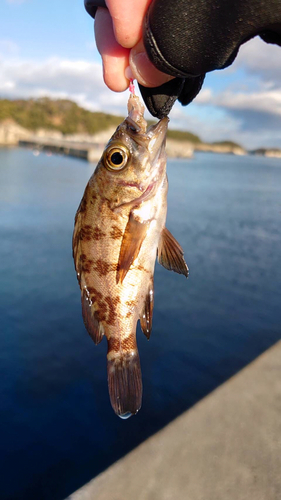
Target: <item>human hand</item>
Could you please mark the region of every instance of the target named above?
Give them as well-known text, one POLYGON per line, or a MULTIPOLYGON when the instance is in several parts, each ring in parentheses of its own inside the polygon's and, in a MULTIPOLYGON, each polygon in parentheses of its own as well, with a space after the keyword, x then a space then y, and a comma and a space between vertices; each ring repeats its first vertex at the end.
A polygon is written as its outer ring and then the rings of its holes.
POLYGON ((114 91, 124 91, 128 86, 130 77, 134 77, 141 84, 148 87, 155 87, 171 79, 172 77, 159 72, 148 59, 142 41, 142 27, 144 16, 151 0, 138 0, 136 3, 131 0, 108 0, 107 5, 108 9, 101 6, 106 7, 106 3, 101 0, 90 1, 86 0, 85 3, 86 8, 91 15, 95 16, 95 34, 97 47, 102 57, 103 65, 104 81, 109 88, 114 91), (137 69, 141 67, 142 73, 137 69), (99 4, 99 8, 95 7, 99 4), (129 70, 130 65, 131 73, 129 70))
MULTIPOLYGON (((160 118, 168 113, 177 98, 185 106, 199 93, 206 72, 227 67, 233 62, 242 43, 259 34, 265 41, 281 45, 281 9, 280 0, 268 0, 264 2, 257 0, 238 0, 230 2, 223 0, 176 0, 172 2, 168 0, 107 0, 108 10, 96 15, 96 34, 97 44, 103 59, 105 83, 114 90, 125 90, 128 85, 128 64, 139 82, 142 95, 150 112, 160 118), (149 62, 147 55, 153 64, 149 62)), ((84 0, 89 13, 90 6, 101 0, 84 0)))
POLYGON ((145 52, 142 40, 142 30, 143 18, 151 0, 139 0, 135 3, 131 0, 108 0, 106 10, 104 0, 85 0, 85 7, 89 14, 95 18, 95 34, 97 47, 102 57, 104 81, 111 90, 117 91, 123 91, 128 87, 130 78, 134 78, 139 82, 142 95, 151 114, 160 118, 167 115, 178 95, 178 89, 182 84, 182 79, 174 85, 172 93, 168 90, 163 95, 163 105, 158 103, 162 96, 157 90, 155 100, 151 88, 160 86, 173 78, 172 76, 159 72, 151 62, 145 52), (145 89, 148 85, 149 89, 145 89))

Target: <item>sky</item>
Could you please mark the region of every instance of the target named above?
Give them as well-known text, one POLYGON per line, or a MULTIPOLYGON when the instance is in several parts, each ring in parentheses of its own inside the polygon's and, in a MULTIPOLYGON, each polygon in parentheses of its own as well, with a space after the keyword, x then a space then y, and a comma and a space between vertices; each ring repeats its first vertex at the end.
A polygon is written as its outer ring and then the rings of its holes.
MULTIPOLYGON (((93 21, 84 9, 83 0, 0 0, 0 98, 25 98, 47 96, 54 98, 70 98, 87 109, 103 111, 122 116, 126 114, 126 106, 129 92, 114 93, 105 86, 102 76, 101 60, 95 45, 93 30, 93 21)), ((249 149, 260 147, 281 147, 281 47, 266 44, 257 37, 241 47, 233 66, 226 69, 207 74, 202 90, 194 101, 185 108, 176 102, 170 115, 170 128, 187 130, 199 135, 202 140, 209 142, 224 140, 232 140, 249 149)))

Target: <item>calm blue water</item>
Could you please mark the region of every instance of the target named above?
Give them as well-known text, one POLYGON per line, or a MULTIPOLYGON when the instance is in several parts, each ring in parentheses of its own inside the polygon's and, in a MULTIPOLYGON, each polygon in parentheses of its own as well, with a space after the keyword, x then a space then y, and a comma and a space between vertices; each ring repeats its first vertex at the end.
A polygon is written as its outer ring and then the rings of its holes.
POLYGON ((153 332, 149 343, 139 331, 138 339, 142 365, 144 389, 143 407, 136 417, 123 421, 115 416, 109 404, 106 376, 106 341, 95 347, 83 326, 80 307, 80 295, 72 262, 71 243, 74 215, 93 167, 81 161, 61 157, 33 156, 28 150, 0 150, 0 233, 1 299, 0 396, 1 500, 55 500, 64 498, 215 388, 281 338, 281 268, 280 264, 281 232, 281 160, 200 154, 190 161, 174 161, 169 163, 168 172, 170 181, 168 227, 182 244, 190 271, 189 280, 157 266, 155 281, 155 307, 153 332))

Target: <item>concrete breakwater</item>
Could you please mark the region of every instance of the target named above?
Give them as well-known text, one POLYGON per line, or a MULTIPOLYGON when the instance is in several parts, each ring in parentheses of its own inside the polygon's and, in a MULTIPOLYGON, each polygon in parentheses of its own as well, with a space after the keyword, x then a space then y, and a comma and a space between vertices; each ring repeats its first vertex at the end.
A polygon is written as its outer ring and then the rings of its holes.
POLYGON ((0 146, 4 146, 8 147, 17 146, 23 147, 31 149, 36 153, 40 153, 41 151, 71 156, 84 159, 91 162, 96 162, 101 156, 106 141, 102 134, 97 134, 97 137, 79 134, 81 135, 64 136, 61 132, 53 130, 48 130, 40 129, 35 132, 31 132, 17 124, 12 120, 8 119, 0 124, 0 146))
MULTIPOLYGON (((0 145, 5 146, 18 146, 32 149, 35 153, 46 152, 71 156, 84 159, 90 162, 97 162, 100 158, 107 142, 115 130, 114 126, 110 128, 94 135, 82 134, 63 135, 60 131, 40 129, 32 133, 9 120, 0 124, 0 145)), ((167 153, 169 157, 192 158, 194 151, 194 145, 186 141, 178 141, 171 139, 167 139, 167 153)))
POLYGON ((31 137, 28 139, 21 139, 17 142, 19 146, 29 148, 36 152, 40 153, 41 151, 58 154, 61 154, 78 158, 86 160, 90 162, 94 162, 98 161, 102 154, 104 148, 104 144, 86 143, 78 143, 70 141, 64 140, 57 140, 48 138, 44 139, 36 137, 31 137))
MULTIPOLYGON (((29 148, 40 153, 41 151, 72 156, 84 159, 90 162, 97 162, 101 156, 104 149, 105 145, 115 130, 115 127, 111 127, 98 133, 93 135, 85 134, 75 134, 63 135, 60 131, 40 129, 32 132, 20 126, 12 120, 8 119, 0 124, 0 146, 17 146, 29 148)), ((191 158, 195 151, 201 151, 219 153, 226 153, 238 155, 248 154, 243 148, 227 144, 221 144, 193 143, 190 141, 167 138, 166 148, 168 157, 175 158, 191 158)))
MULTIPOLYGON (((18 125, 11 120, 7 120, 0 124, 0 146, 18 146, 32 149, 35 153, 46 152, 71 156, 84 159, 90 162, 97 162, 100 158, 107 142, 115 130, 115 126, 94 135, 82 134, 75 134, 63 135, 60 131, 39 129, 35 132, 31 132, 18 125)), ((171 157, 189 158, 193 156, 194 148, 192 143, 185 141, 179 141, 167 139, 167 154, 171 157)))
POLYGON ((104 131, 94 136, 83 134, 64 135, 60 132, 55 130, 50 130, 38 129, 34 133, 20 126, 12 120, 8 119, 0 124, 0 146, 4 146, 8 147, 17 146, 28 148, 33 150, 35 154, 43 152, 66 155, 84 159, 90 162, 94 162, 98 161, 102 154, 105 145, 113 130, 104 131))

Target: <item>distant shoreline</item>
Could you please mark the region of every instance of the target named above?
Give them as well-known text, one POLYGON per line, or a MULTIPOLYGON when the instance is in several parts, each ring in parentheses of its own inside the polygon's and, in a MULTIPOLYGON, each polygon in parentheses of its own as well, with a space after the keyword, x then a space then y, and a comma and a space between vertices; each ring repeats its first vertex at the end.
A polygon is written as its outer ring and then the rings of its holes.
MULTIPOLYGON (((100 112, 92 112, 80 107, 72 101, 63 99, 53 100, 45 97, 40 99, 18 100, 0 99, 0 146, 20 146, 83 158, 91 162, 97 161, 100 157, 106 144, 123 118, 100 112)), ((261 148, 249 151, 232 141, 224 141, 213 143, 204 143, 199 136, 187 131, 173 130, 168 130, 166 145, 167 156, 171 158, 191 158, 196 151, 211 152, 221 154, 228 154, 241 155, 252 154, 270 157, 281 158, 281 149, 275 148, 261 148)))
MULTIPOLYGON (((79 106, 75 102, 65 99, 51 99, 47 97, 37 99, 19 100, 0 99, 0 144, 4 145, 17 144, 21 141, 29 141, 41 147, 46 146, 61 148, 75 148, 77 153, 78 144, 83 144, 84 150, 91 151, 90 158, 96 158, 98 150, 106 144, 113 133, 124 118, 100 112, 92 112, 79 106)), ((169 157, 191 158, 195 150, 204 151, 211 151, 221 153, 246 154, 245 149, 232 141, 226 141, 210 144, 204 143, 198 135, 187 131, 169 129, 167 133, 167 153, 169 157)), ((149 125, 154 122, 148 121, 149 125)))
MULTIPOLYGON (((101 157, 108 139, 112 134, 112 130, 104 131, 101 133, 108 138, 105 140, 100 140, 104 138, 85 135, 69 135, 65 137, 58 137, 56 131, 40 131, 33 134, 26 130, 16 125, 12 124, 3 126, 0 122, 0 147, 9 148, 20 147, 32 150, 36 156, 42 152, 49 154, 60 154, 79 158, 94 163, 98 161, 101 157)), ((177 159, 189 159, 193 157, 195 152, 202 152, 218 154, 232 154, 238 156, 252 155, 273 158, 281 158, 281 150, 275 149, 259 149, 252 151, 247 151, 242 148, 225 144, 210 144, 206 143, 194 144, 188 141, 179 141, 172 139, 167 139, 166 146, 166 150, 168 158, 177 159)))
MULTIPOLYGON (((83 158, 91 162, 97 161, 101 156, 105 146, 108 140, 116 128, 112 127, 93 135, 85 134, 62 134, 61 132, 54 130, 39 129, 33 132, 10 120, 0 123, 0 146, 18 146, 25 147, 36 150, 41 150, 83 158)), ((193 143, 189 141, 167 138, 166 149, 168 157, 175 158, 191 158, 195 151, 199 151, 239 155, 243 155, 247 154, 246 150, 230 143, 210 144, 199 142, 193 143)))

